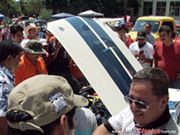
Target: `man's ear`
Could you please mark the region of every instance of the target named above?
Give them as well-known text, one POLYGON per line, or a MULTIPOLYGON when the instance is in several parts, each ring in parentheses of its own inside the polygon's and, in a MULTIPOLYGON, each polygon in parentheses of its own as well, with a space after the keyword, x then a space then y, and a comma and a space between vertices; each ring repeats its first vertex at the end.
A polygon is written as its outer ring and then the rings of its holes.
POLYGON ((10 55, 8 55, 6 59, 6 61, 11 61, 12 60, 12 56, 10 55))
POLYGON ((161 108, 166 108, 167 104, 168 104, 169 96, 164 96, 161 101, 161 108))
POLYGON ((6 59, 4 64, 9 67, 9 65, 10 65, 13 58, 11 55, 8 55, 6 59))
POLYGON ((68 119, 66 115, 63 114, 60 119, 60 124, 61 128, 60 126, 61 130, 61 134, 65 134, 64 135, 66 134, 66 130, 69 129, 68 123, 68 119))
POLYGON ((62 115, 59 119, 59 121, 57 125, 55 127, 54 132, 53 130, 54 135, 66 135, 66 131, 68 127, 67 128, 68 125, 67 120, 67 116, 66 115, 62 115))

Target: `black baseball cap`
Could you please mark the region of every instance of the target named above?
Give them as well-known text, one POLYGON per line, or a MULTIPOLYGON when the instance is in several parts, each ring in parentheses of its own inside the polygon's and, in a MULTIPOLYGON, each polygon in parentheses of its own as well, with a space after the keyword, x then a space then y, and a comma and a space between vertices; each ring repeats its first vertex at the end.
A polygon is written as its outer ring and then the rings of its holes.
POLYGON ((137 34, 137 38, 135 39, 146 39, 146 32, 144 31, 139 31, 137 34))

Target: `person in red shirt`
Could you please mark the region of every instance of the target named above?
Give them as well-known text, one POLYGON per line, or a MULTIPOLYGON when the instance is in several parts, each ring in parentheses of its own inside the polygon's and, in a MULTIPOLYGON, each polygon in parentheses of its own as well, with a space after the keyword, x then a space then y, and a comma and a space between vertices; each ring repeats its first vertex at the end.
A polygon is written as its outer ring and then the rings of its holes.
POLYGON ((33 76, 40 74, 48 74, 45 63, 41 55, 46 53, 46 52, 43 48, 42 44, 39 41, 35 40, 30 40, 26 45, 24 48, 25 52, 25 54, 21 56, 21 60, 18 68, 16 69, 15 74, 15 85, 17 85, 23 81, 33 76))
POLYGON ((159 30, 160 41, 156 42, 155 49, 154 57, 154 61, 155 67, 161 68, 163 70, 168 74, 170 81, 170 87, 173 88, 180 88, 180 42, 176 40, 173 40, 170 27, 163 25, 159 30))

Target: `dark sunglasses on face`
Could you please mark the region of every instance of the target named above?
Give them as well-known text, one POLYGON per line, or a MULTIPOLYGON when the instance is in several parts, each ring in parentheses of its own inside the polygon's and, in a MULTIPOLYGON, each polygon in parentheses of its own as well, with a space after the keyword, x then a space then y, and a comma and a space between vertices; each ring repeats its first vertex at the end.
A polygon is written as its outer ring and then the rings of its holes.
POLYGON ((150 105, 142 101, 133 99, 131 96, 128 95, 124 97, 125 101, 130 104, 134 103, 141 111, 145 112, 150 106, 150 105))

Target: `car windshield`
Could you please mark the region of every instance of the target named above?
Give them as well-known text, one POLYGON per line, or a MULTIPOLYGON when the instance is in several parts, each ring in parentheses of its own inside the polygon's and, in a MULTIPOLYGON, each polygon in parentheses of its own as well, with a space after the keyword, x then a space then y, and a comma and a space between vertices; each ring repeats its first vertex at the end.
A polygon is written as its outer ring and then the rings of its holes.
POLYGON ((144 26, 146 23, 150 23, 152 26, 152 30, 151 30, 153 33, 157 32, 160 24, 158 21, 154 21, 144 20, 137 20, 133 28, 132 27, 132 31, 143 31, 144 30, 144 26))

